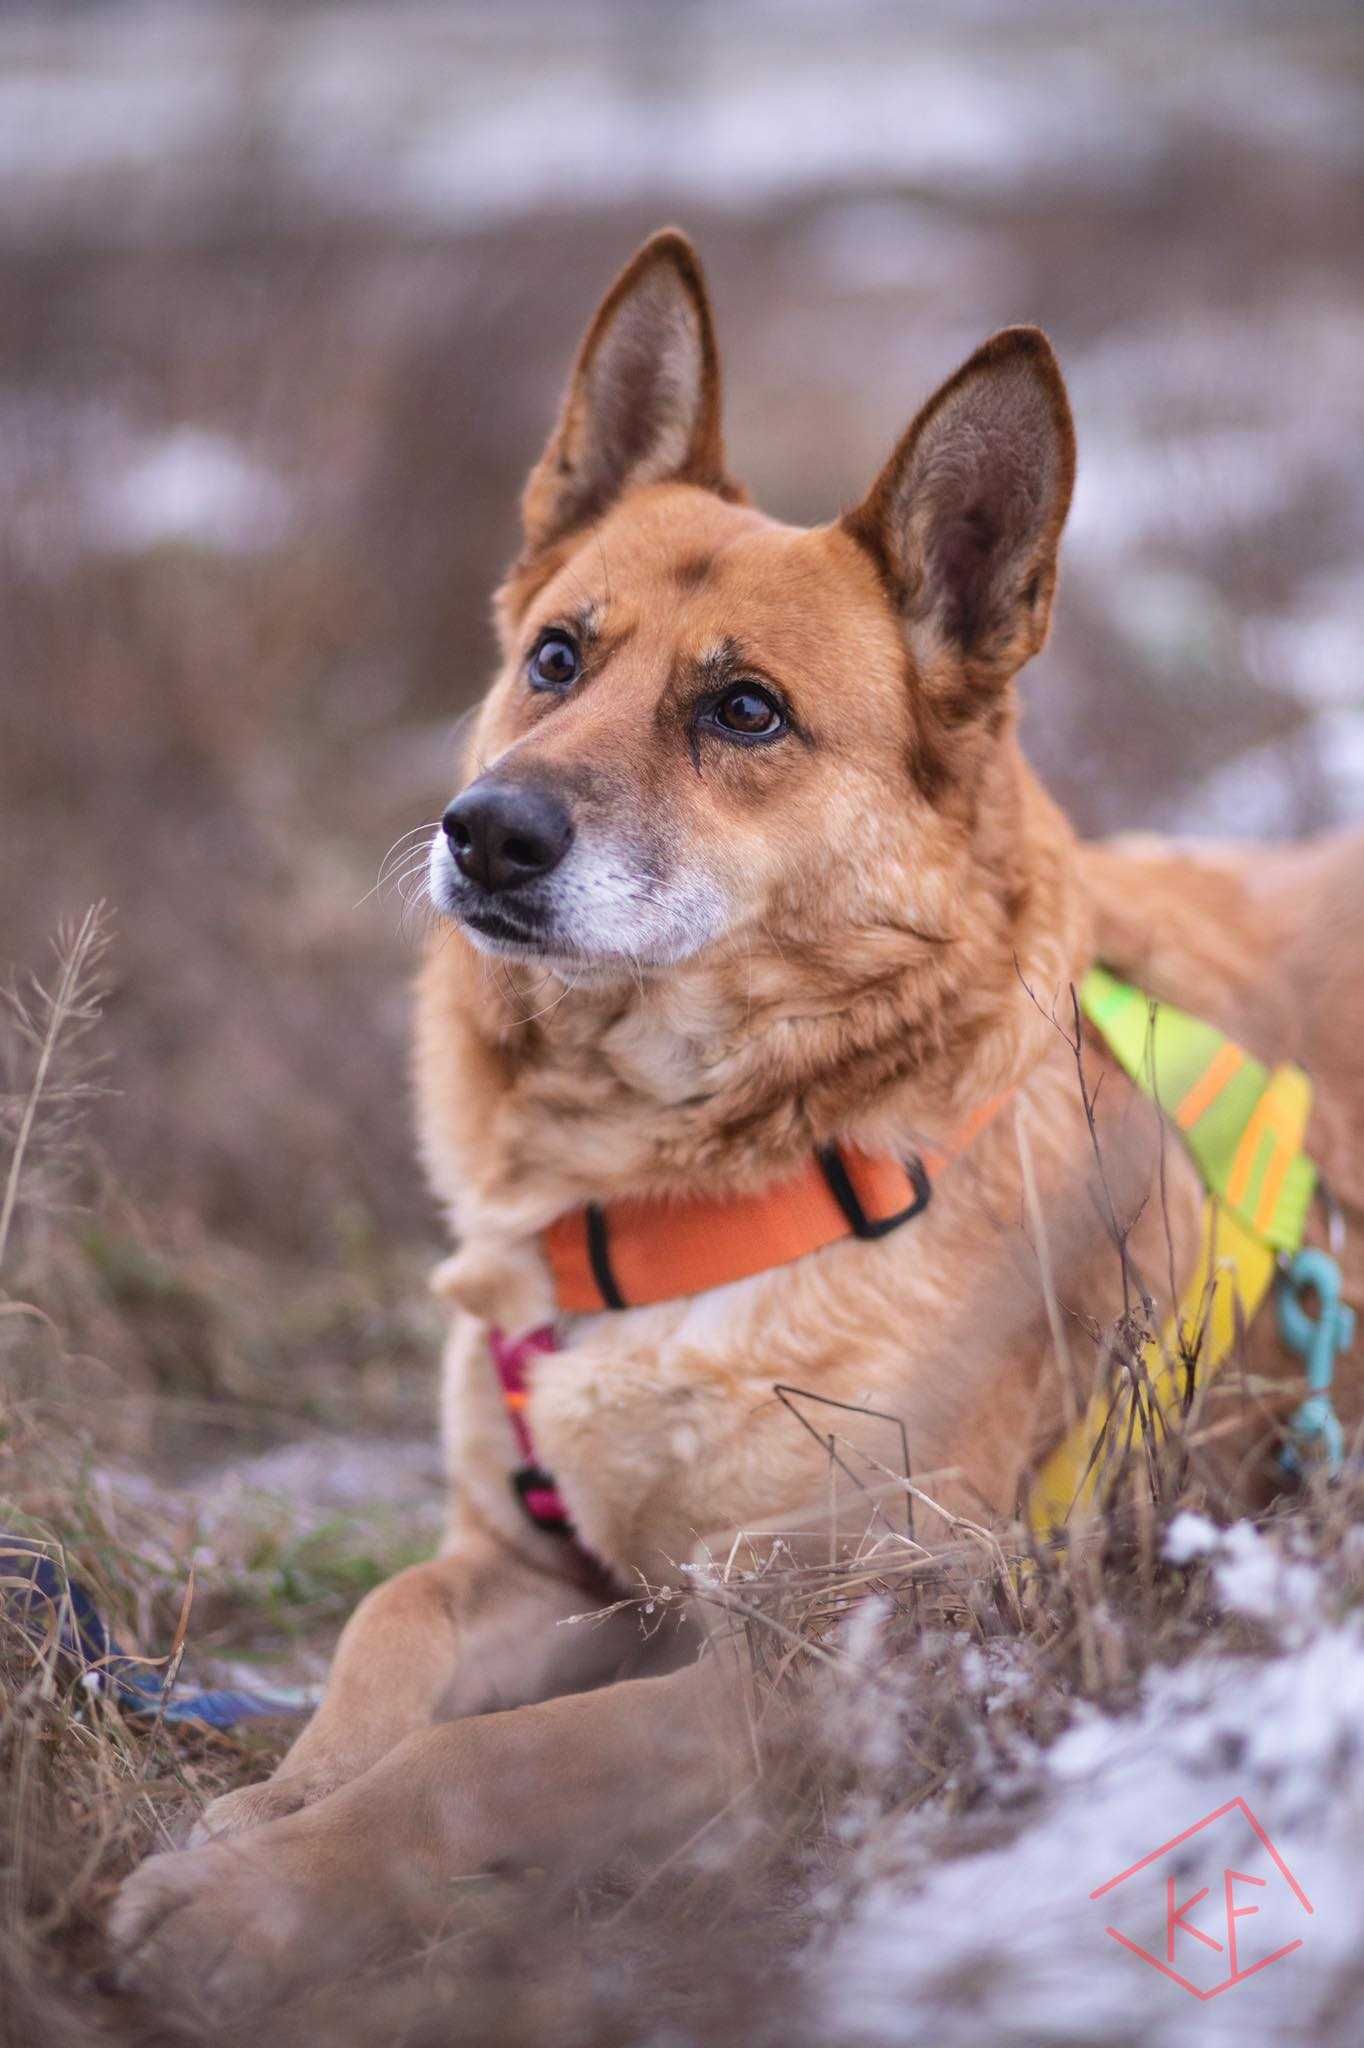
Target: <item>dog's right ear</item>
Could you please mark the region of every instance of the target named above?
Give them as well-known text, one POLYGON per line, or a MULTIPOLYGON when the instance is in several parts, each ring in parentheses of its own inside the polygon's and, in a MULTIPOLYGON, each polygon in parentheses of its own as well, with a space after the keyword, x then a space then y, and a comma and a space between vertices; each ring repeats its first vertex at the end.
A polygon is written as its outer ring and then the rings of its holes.
POLYGON ((527 550, 532 556, 597 517, 629 487, 672 480, 691 482, 732 497, 738 494, 725 477, 720 420, 720 374, 709 303, 699 263, 688 240, 676 230, 662 230, 645 243, 606 294, 582 345, 554 433, 527 483, 521 507, 527 550))

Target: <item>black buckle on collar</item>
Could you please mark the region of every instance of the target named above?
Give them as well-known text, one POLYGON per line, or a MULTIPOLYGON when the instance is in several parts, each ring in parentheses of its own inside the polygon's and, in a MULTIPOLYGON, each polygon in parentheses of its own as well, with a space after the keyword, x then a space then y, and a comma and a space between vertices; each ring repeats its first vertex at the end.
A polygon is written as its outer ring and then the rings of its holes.
POLYGON ((819 1148, 816 1157, 826 1182, 854 1234, 860 1239, 873 1240, 886 1236, 923 1211, 931 1199, 932 1187, 921 1159, 915 1154, 902 1163, 915 1192, 915 1200, 903 1210, 881 1220, 869 1218, 863 1209, 836 1145, 819 1148))
POLYGON ((567 1517, 561 1514, 545 1514, 532 1507, 529 1496, 534 1491, 557 1491, 553 1477, 535 1463, 525 1463, 510 1473, 510 1484, 524 1513, 534 1526, 549 1534, 568 1536, 571 1532, 571 1526, 567 1517))

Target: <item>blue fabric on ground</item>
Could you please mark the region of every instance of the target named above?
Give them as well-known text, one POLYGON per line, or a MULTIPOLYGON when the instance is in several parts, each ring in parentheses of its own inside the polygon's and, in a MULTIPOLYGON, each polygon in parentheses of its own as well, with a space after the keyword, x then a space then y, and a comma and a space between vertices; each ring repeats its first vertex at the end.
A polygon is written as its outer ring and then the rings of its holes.
POLYGON ((5 1612, 36 1642, 47 1640, 58 1622, 58 1651, 82 1677, 128 1712, 159 1716, 167 1722, 196 1722, 225 1730, 249 1719, 303 1712, 305 1704, 293 1695, 229 1688, 191 1689, 169 1686, 162 1675, 127 1655, 112 1634, 91 1596, 45 1549, 27 1539, 0 1531, 0 1578, 12 1582, 2 1587, 5 1612))

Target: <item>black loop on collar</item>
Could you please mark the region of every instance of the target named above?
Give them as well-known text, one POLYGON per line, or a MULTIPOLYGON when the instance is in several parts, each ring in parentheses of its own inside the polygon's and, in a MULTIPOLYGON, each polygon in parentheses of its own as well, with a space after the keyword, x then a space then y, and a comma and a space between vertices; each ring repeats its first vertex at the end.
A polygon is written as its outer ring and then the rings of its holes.
POLYGON ((903 1210, 883 1219, 869 1218, 863 1209, 836 1144, 819 1148, 816 1158, 828 1186, 854 1234, 861 1239, 874 1240, 886 1236, 923 1211, 931 1199, 931 1184, 921 1159, 915 1154, 902 1163, 915 1193, 915 1200, 903 1210))

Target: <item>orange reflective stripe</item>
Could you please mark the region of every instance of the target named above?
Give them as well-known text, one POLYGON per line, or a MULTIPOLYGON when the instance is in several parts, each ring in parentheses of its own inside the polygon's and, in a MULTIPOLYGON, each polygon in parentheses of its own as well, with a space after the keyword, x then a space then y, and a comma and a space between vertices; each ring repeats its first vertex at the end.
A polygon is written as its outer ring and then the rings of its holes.
POLYGON ((1239 1142, 1228 1177, 1225 1199, 1238 1207, 1243 1204, 1259 1154, 1264 1136, 1272 1130, 1273 1103, 1267 1092, 1256 1104, 1239 1142))
POLYGON ((1228 1041, 1221 1046, 1207 1068, 1188 1090, 1175 1111, 1175 1121, 1180 1129, 1187 1131, 1203 1116, 1244 1063, 1245 1055, 1238 1046, 1228 1041))
POLYGON ((1283 1183, 1297 1150, 1296 1145, 1286 1141, 1282 1133, 1276 1132, 1276 1144, 1274 1152, 1267 1164, 1259 1202, 1253 1219, 1256 1229, 1267 1232, 1273 1224, 1283 1183))

